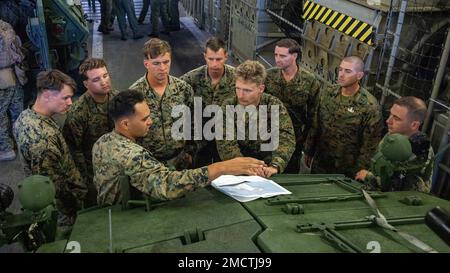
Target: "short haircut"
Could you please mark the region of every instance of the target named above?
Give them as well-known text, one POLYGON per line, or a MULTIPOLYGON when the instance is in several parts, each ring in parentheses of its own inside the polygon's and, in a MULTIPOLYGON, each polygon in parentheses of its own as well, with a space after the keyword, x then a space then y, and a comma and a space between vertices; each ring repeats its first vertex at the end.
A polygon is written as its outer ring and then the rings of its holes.
POLYGON ((205 48, 205 52, 206 54, 206 50, 209 49, 213 51, 213 52, 217 52, 221 49, 223 49, 225 53, 227 52, 226 43, 221 39, 217 37, 212 37, 207 40, 205 48))
POLYGON ((264 83, 266 76, 266 72, 265 68, 260 62, 256 61, 247 60, 236 68, 235 75, 236 79, 240 79, 244 81, 249 81, 257 84, 258 85, 264 84, 264 83))
POLYGON ((133 115, 135 112, 134 106, 138 103, 144 102, 144 97, 142 93, 136 90, 127 90, 119 92, 112 100, 109 109, 109 114, 115 123, 119 119, 133 115))
POLYGON ((281 47, 288 48, 288 51, 290 54, 297 53, 299 58, 301 52, 301 48, 298 42, 290 38, 286 38, 279 40, 276 44, 276 46, 281 47))
POLYGON ((143 49, 144 58, 147 59, 153 59, 157 57, 166 53, 172 54, 171 53, 171 48, 168 42, 157 38, 152 38, 145 43, 143 49))
POLYGON ((353 63, 355 66, 356 72, 364 72, 364 62, 360 57, 356 56, 346 56, 348 57, 344 57, 342 61, 349 62, 353 63))
POLYGON ((425 118, 427 111, 427 107, 425 103, 422 99, 412 96, 406 96, 395 100, 393 104, 407 108, 408 112, 408 116, 411 120, 415 121, 419 121, 422 124, 425 118))
POLYGON ((40 72, 37 76, 36 84, 37 90, 37 95, 42 94, 43 91, 47 90, 56 91, 60 92, 63 88, 65 84, 72 88, 72 91, 75 92, 76 88, 76 83, 71 77, 56 69, 49 70, 40 72))
POLYGON ((79 69, 79 73, 81 76, 83 81, 88 79, 87 74, 88 71, 99 68, 106 67, 106 64, 104 60, 99 58, 88 58, 80 65, 79 69))

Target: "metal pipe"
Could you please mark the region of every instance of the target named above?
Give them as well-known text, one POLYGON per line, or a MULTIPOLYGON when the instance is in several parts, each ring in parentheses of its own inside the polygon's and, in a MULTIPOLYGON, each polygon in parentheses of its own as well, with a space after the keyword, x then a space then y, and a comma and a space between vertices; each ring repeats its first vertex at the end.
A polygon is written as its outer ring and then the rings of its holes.
POLYGON ((443 51, 441 55, 440 61, 437 74, 436 75, 435 81, 430 99, 429 106, 428 104, 427 114, 423 125, 422 132, 426 132, 430 123, 431 116, 433 109, 434 105, 434 101, 438 95, 439 91, 445 71, 449 53, 450 51, 450 27, 447 33, 447 36, 443 51))
POLYGON ((231 27, 233 18, 232 17, 232 4, 230 0, 229 10, 228 19, 229 17, 228 28, 228 34, 227 47, 230 52, 231 50, 231 38, 232 32, 231 27))
POLYGON ((430 101, 434 102, 434 103, 439 105, 440 106, 446 109, 446 110, 450 110, 450 104, 448 105, 443 103, 438 100, 430 98, 430 101))
POLYGON ((376 82, 376 87, 377 87, 381 89, 382 89, 382 91, 394 96, 397 98, 401 98, 402 97, 390 89, 383 86, 377 83, 376 82))
POLYGON ((382 45, 381 51, 378 57, 378 60, 376 74, 375 82, 378 83, 381 75, 381 69, 384 65, 383 64, 385 54, 387 46, 388 42, 387 44, 388 33, 390 33, 391 25, 392 22, 393 4, 392 5, 393 0, 390 1, 389 10, 387 16, 387 17, 384 28, 384 36, 382 40, 382 45))
POLYGON ((362 84, 363 86, 367 86, 368 81, 369 77, 370 69, 372 62, 374 52, 374 48, 370 46, 369 53, 365 62, 365 72, 367 72, 367 74, 363 79, 362 84))
MULTIPOLYGON (((401 4, 398 21, 397 22, 396 30, 394 36, 394 41, 393 43, 387 70, 386 75, 385 81, 383 86, 387 89, 391 78, 392 72, 394 65, 400 39, 401 32, 402 30, 405 13, 408 1, 407 0, 403 0, 401 4)), ((384 103, 388 94, 384 91, 383 90, 382 95, 380 102, 380 105, 384 105, 384 103)))
POLYGON ((109 249, 110 253, 113 253, 113 249, 112 232, 112 222, 111 209, 109 209, 108 214, 109 237, 109 249))
POLYGON ((273 67, 271 63, 264 58, 264 57, 257 53, 256 56, 258 58, 262 60, 269 68, 272 67, 273 67))

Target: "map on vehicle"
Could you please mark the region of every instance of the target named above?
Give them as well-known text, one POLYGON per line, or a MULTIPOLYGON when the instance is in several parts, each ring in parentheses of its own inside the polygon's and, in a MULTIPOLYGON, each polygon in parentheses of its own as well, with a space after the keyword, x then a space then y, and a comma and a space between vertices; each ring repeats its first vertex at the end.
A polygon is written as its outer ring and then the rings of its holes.
POLYGON ((291 192, 287 190, 273 181, 262 177, 256 176, 244 176, 222 175, 211 182, 213 187, 225 194, 231 197, 240 202, 246 202, 254 200, 260 198, 266 198, 286 194, 291 194, 291 192))

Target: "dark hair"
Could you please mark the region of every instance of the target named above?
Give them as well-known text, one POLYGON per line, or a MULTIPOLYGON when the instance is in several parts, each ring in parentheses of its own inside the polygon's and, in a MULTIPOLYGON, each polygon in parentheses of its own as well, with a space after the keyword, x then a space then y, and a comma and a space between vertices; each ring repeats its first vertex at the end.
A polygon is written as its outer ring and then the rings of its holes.
POLYGON ((276 46, 281 47, 288 48, 288 52, 291 54, 296 53, 298 54, 298 57, 300 57, 301 50, 300 46, 298 42, 290 38, 280 39, 276 44, 276 46))
POLYGON ((133 115, 135 112, 134 106, 138 103, 144 102, 144 97, 142 93, 138 91, 134 90, 126 90, 118 93, 112 100, 109 109, 109 114, 113 120, 113 121, 117 121, 121 118, 133 115))
POLYGON ((418 121, 422 124, 424 120, 427 112, 427 108, 425 103, 422 99, 412 96, 405 96, 394 101, 394 104, 407 108, 408 112, 408 117, 414 121, 418 121))
POLYGON ((205 48, 205 53, 208 48, 214 52, 218 52, 221 49, 223 49, 226 54, 227 50, 225 42, 221 39, 216 37, 212 37, 207 40, 205 48))
POLYGON ((88 79, 87 75, 85 74, 90 70, 99 68, 106 67, 106 64, 104 60, 99 58, 88 58, 80 65, 79 69, 79 73, 81 76, 83 81, 88 79))
POLYGON ((72 88, 72 91, 75 92, 76 88, 76 84, 74 80, 70 77, 57 69, 45 71, 40 72, 37 76, 36 84, 38 95, 42 93, 45 90, 57 91, 60 92, 63 88, 65 84, 72 88))
POLYGON ((261 63, 257 61, 248 60, 238 66, 235 71, 235 78, 238 79, 238 78, 244 81, 249 81, 255 83, 259 86, 259 85, 264 84, 265 79, 267 74, 265 68, 261 63))
POLYGON ((153 59, 157 57, 166 53, 172 54, 171 53, 171 48, 168 42, 157 38, 152 38, 145 43, 143 49, 144 58, 147 59, 153 59))

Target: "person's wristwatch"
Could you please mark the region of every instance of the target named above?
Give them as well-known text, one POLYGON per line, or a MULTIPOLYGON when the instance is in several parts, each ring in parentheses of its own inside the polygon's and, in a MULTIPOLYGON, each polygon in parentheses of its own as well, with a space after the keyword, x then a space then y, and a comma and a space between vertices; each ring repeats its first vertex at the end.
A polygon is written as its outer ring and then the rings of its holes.
POLYGON ((275 163, 270 163, 269 166, 276 168, 277 172, 278 175, 280 172, 280 167, 275 163))

